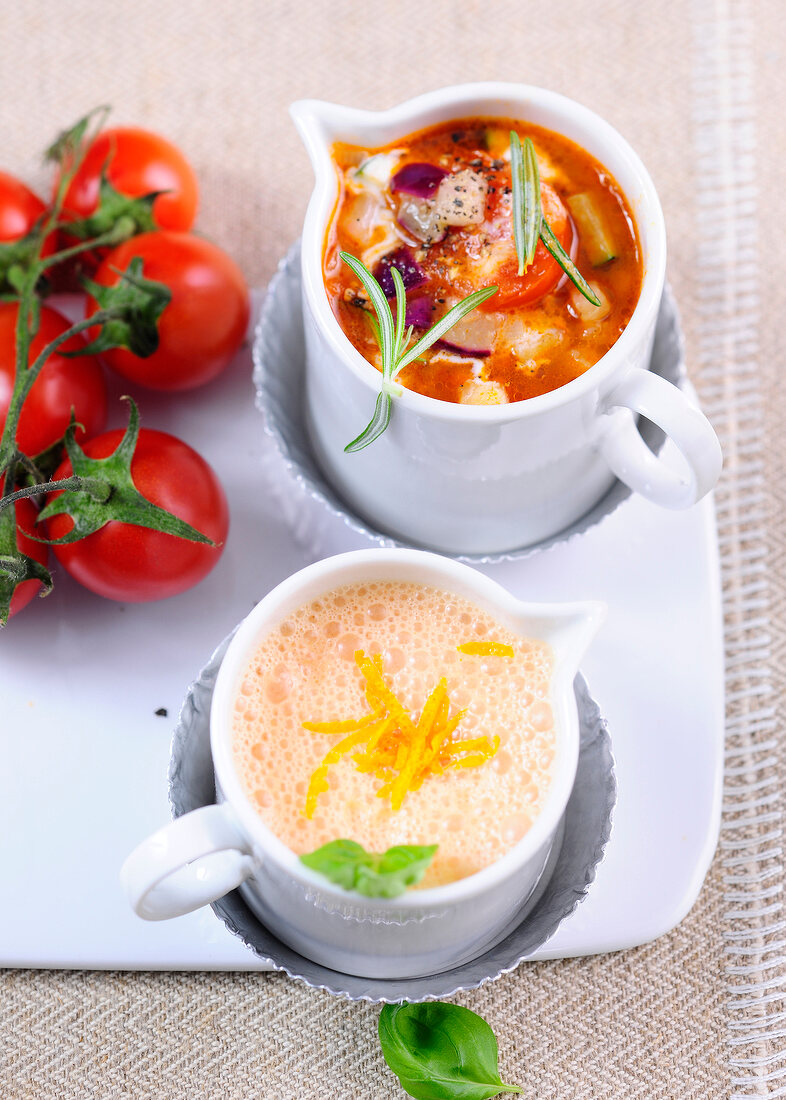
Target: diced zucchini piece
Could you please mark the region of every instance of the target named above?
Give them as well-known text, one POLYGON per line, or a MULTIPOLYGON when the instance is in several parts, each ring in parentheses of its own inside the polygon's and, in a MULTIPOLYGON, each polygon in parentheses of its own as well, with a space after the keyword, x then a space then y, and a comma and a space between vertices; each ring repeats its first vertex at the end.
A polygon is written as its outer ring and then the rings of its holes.
POLYGON ((617 257, 617 250, 607 224, 593 197, 587 193, 578 193, 567 198, 567 204, 578 228, 584 247, 593 266, 598 267, 617 257))
POLYGON ((485 147, 492 158, 497 158, 502 159, 509 149, 510 139, 510 130, 499 127, 487 127, 484 131, 485 147))
POLYGON ((397 153, 378 153, 368 158, 354 171, 354 177, 359 180, 367 180, 381 186, 387 186, 391 178, 400 158, 397 153))

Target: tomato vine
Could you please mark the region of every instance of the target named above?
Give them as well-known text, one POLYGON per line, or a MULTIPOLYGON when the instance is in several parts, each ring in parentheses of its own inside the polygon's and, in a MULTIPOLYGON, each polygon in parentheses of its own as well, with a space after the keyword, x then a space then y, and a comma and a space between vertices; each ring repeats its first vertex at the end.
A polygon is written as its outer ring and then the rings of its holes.
MULTIPOLYGON (((81 219, 63 208, 66 196, 107 117, 107 108, 98 108, 61 135, 46 155, 59 166, 53 201, 20 239, 0 242, 0 300, 17 305, 14 379, 0 436, 0 626, 23 601, 13 598, 21 586, 37 580, 43 596, 51 590, 52 579, 40 553, 30 550, 37 544, 69 544, 87 537, 111 521, 143 527, 194 542, 215 544, 206 534, 141 495, 134 485, 131 468, 139 434, 138 409, 129 397, 129 428, 111 456, 100 460, 88 458, 76 440, 77 423, 73 412, 64 434, 40 456, 23 452, 17 439, 20 416, 49 359, 56 353, 65 358, 122 348, 141 358, 154 354, 159 344, 158 323, 172 296, 168 285, 145 277, 141 258, 131 258, 113 286, 100 286, 85 278, 81 282, 97 303, 94 313, 53 336, 35 355, 31 350, 41 326, 42 300, 49 291, 51 270, 86 254, 113 247, 141 233, 156 229, 152 209, 160 191, 133 198, 119 193, 108 180, 108 162, 102 166, 97 207, 81 219), (61 490, 36 516, 35 532, 19 526, 20 502, 61 490), (47 538, 44 522, 50 515, 69 515, 72 529, 55 541, 47 538), (48 480, 61 459, 68 457, 74 473, 57 481, 48 480), (89 334, 90 343, 67 351, 63 346, 81 333, 89 334), (67 232, 67 247, 52 247, 52 241, 67 232)), ((26 501, 22 507, 29 523, 31 506, 26 501)))

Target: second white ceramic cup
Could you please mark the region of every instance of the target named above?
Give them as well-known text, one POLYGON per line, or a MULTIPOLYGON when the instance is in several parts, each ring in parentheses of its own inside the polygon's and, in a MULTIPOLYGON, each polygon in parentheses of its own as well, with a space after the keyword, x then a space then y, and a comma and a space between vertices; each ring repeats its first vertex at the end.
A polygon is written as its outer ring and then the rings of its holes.
POLYGON ((670 508, 689 507, 713 488, 722 463, 720 445, 708 421, 683 392, 647 370, 665 277, 666 241, 661 207, 651 179, 632 148, 608 123, 582 105, 555 93, 526 85, 487 83, 440 89, 378 114, 311 100, 299 101, 290 110, 315 167, 316 183, 306 216, 302 244, 303 298, 306 345, 306 413, 310 435, 320 466, 349 505, 378 529, 414 543, 449 553, 495 553, 530 545, 562 531, 591 509, 617 478, 655 503, 670 508), (628 325, 615 345, 587 372, 559 389, 528 400, 496 407, 450 404, 405 389, 395 399, 390 427, 363 451, 347 454, 344 449, 369 420, 380 388, 380 375, 349 342, 331 309, 323 283, 322 262, 325 234, 337 197, 337 178, 330 147, 337 141, 373 148, 447 120, 479 116, 523 119, 567 136, 594 155, 614 176, 632 208, 642 246, 644 274, 641 296, 628 325), (650 451, 637 429, 637 413, 659 425, 678 448, 679 467, 668 465, 650 451))
POLYGON ((553 846, 558 843, 565 809, 574 783, 579 753, 579 726, 573 683, 580 659, 603 619, 603 604, 525 605, 480 572, 446 558, 414 550, 356 551, 321 561, 291 576, 260 601, 238 629, 221 664, 211 705, 211 752, 216 773, 217 803, 185 814, 142 842, 126 861, 120 877, 136 914, 150 920, 171 918, 193 910, 239 886, 248 905, 268 929, 301 954, 332 969, 367 977, 396 978, 421 976, 449 969, 477 956, 501 940, 534 904, 553 846), (443 886, 411 891, 395 899, 372 899, 342 889, 308 868, 268 829, 244 788, 232 757, 232 715, 247 663, 262 638, 295 609, 340 585, 381 579, 425 584, 467 597, 516 633, 548 641, 554 652, 551 698, 555 719, 555 757, 552 780, 543 808, 524 837, 499 860, 471 876, 443 886))

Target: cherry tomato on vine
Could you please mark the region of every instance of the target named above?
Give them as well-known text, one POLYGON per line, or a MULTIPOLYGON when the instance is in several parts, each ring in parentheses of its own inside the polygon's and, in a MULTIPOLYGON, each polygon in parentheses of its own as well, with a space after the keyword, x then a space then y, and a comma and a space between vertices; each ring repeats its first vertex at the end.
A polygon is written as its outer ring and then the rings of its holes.
MULTIPOLYGON (((242 342, 248 323, 250 309, 248 291, 241 271, 228 255, 211 242, 191 234, 170 232, 153 232, 139 235, 115 248, 105 259, 95 275, 95 282, 104 285, 115 285, 134 257, 142 257, 144 278, 165 284, 173 294, 158 323, 159 347, 151 356, 142 359, 123 347, 101 353, 101 360, 124 377, 154 389, 170 391, 191 389, 211 380, 225 369, 242 342)), ((95 312, 99 305, 89 298, 88 316, 95 312)))
POLYGON ((117 127, 103 130, 90 146, 66 193, 64 204, 64 214, 71 218, 84 218, 95 212, 99 197, 100 178, 103 170, 114 188, 123 195, 135 198, 154 192, 167 192, 158 196, 153 205, 153 218, 162 229, 189 230, 194 222, 198 203, 198 186, 194 171, 179 149, 157 134, 136 127, 117 127))
MULTIPOLYGON (((160 431, 141 428, 130 471, 137 490, 149 500, 186 521, 217 544, 212 546, 115 520, 73 544, 52 547, 59 563, 82 585, 101 596, 124 602, 144 602, 163 598, 185 591, 204 578, 219 560, 228 531, 229 517, 225 494, 213 470, 197 452, 181 440, 160 431)), ((118 428, 86 442, 82 449, 91 458, 103 458, 114 452, 124 433, 118 428)), ((46 520, 48 538, 57 539, 67 534, 73 524, 69 516, 60 514, 46 520)), ((72 472, 70 460, 61 463, 52 480, 68 477, 72 472)))
MULTIPOLYGON (((48 548, 47 544, 28 537, 26 532, 35 532, 36 528, 37 509, 29 499, 22 498, 14 503, 17 526, 17 547, 23 554, 45 566, 48 560, 48 548)), ((29 579, 21 582, 16 588, 10 602, 9 619, 29 604, 42 588, 42 582, 36 579, 29 579)))
MULTIPOLYGON (((45 204, 23 183, 7 173, 0 171, 0 244, 15 242, 28 234, 46 210, 45 204)), ((56 248, 56 236, 53 232, 45 240, 42 249, 42 256, 50 255, 56 248)))
MULTIPOLYGON (((47 449, 62 437, 70 421, 72 408, 84 431, 77 431, 77 439, 88 437, 104 430, 107 414, 107 393, 104 375, 99 362, 92 356, 66 357, 59 352, 77 350, 85 346, 83 337, 78 334, 65 341, 47 360, 24 402, 18 425, 16 438, 20 451, 32 457, 47 449)), ((16 330, 18 307, 15 303, 0 303, 0 431, 4 425, 10 402, 16 371, 16 330)), ((51 308, 42 306, 39 329, 31 344, 29 363, 54 339, 71 327, 67 319, 51 308)))

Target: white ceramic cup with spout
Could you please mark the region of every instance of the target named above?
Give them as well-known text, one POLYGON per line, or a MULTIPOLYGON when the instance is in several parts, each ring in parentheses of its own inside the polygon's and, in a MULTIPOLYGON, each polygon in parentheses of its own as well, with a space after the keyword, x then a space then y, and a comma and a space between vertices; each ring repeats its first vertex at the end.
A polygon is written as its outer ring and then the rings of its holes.
POLYGON ((653 502, 669 508, 688 508, 714 487, 722 462, 719 442, 706 418, 679 389, 648 371, 656 320, 664 286, 666 242, 661 206, 648 172, 626 141, 603 119, 574 101, 550 91, 519 84, 485 83, 441 89, 377 114, 307 99, 293 104, 291 113, 312 161, 317 182, 306 214, 302 242, 303 307, 306 344, 306 419, 317 459, 336 489, 356 511, 378 529, 422 546, 450 553, 494 553, 527 546, 560 532, 590 510, 618 478, 653 502), (468 117, 510 118, 530 122, 567 136, 593 155, 616 179, 631 206, 641 244, 644 273, 640 299, 626 328, 612 348, 585 373, 560 388, 527 400, 495 407, 443 402, 405 389, 394 398, 391 424, 381 437, 358 453, 343 452, 370 419, 380 387, 380 375, 350 343, 332 312, 323 281, 322 260, 327 228, 336 204, 338 182, 330 148, 337 141, 374 149, 436 124, 468 117), (636 413, 658 424, 677 447, 678 463, 669 466, 651 452, 637 430, 636 413))
POLYGON ((136 914, 153 921, 188 913, 238 887, 253 912, 279 939, 312 960, 345 973, 380 978, 415 977, 450 969, 483 953, 504 938, 534 903, 553 846, 557 840, 576 774, 579 750, 579 725, 573 683, 581 658, 604 618, 605 606, 595 602, 559 605, 523 604, 492 580, 472 568, 440 556, 416 550, 366 550, 325 559, 291 576, 265 597, 238 628, 222 661, 213 696, 210 719, 210 747, 216 775, 217 803, 182 816, 143 841, 124 863, 120 878, 136 914), (443 886, 414 890, 394 899, 367 898, 339 887, 305 866, 267 827, 243 786, 232 756, 232 716, 247 663, 264 636, 297 608, 341 585, 389 579, 435 587, 467 598, 518 635, 541 638, 551 645, 555 659, 550 693, 554 715, 555 747, 552 781, 541 811, 524 837, 499 860, 472 875, 443 886))

